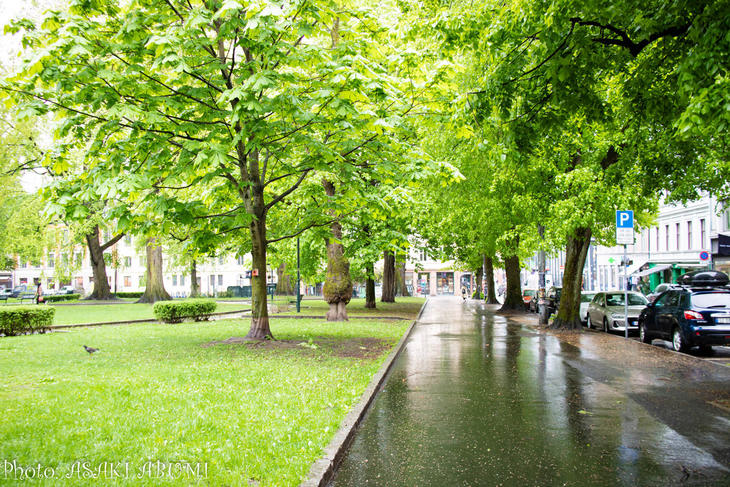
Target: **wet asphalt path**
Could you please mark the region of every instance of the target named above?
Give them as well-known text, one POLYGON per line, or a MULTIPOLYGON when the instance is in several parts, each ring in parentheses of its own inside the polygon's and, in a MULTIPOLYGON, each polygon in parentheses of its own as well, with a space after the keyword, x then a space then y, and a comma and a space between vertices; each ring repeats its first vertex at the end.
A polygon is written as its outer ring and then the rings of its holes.
POLYGON ((558 337, 527 327, 523 316, 508 318, 491 313, 481 302, 449 298, 432 298, 364 421, 330 486, 539 486, 730 485, 730 368, 616 337, 592 333, 558 337))

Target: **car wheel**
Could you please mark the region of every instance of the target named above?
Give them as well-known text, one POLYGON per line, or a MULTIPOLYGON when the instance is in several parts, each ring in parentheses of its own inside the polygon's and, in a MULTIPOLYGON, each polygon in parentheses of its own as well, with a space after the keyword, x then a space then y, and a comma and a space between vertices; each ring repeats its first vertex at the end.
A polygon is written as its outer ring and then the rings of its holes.
POLYGON ((646 325, 642 323, 640 326, 639 335, 640 333, 640 338, 641 342, 648 344, 651 344, 652 340, 646 329, 646 325))
POLYGON ((603 322, 603 324, 604 332, 609 333, 609 326, 607 318, 604 317, 603 322))
POLYGON ((673 331, 672 340, 672 345, 674 350, 679 352, 683 352, 687 350, 687 347, 684 342, 681 331, 679 327, 675 327, 673 331))

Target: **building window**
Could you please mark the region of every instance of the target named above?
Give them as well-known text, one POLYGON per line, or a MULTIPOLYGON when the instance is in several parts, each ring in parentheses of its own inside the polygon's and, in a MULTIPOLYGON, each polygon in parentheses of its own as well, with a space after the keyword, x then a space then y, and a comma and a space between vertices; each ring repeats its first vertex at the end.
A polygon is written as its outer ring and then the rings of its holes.
POLYGON ((131 267, 132 263, 132 259, 131 256, 128 256, 124 257, 124 266, 128 268, 131 267))
POLYGON ((221 287, 223 286, 223 275, 218 275, 218 286, 221 287))
POLYGON ((706 239, 706 236, 705 219, 701 219, 700 222, 700 249, 704 249, 708 247, 705 246, 706 239))
POLYGON ((223 265, 224 263, 224 257, 222 256, 221 255, 218 259, 218 261, 219 265, 223 265))
POLYGON ((131 235, 127 234, 124 238, 124 242, 128 245, 132 244, 131 243, 131 235))
POLYGON ((209 279, 210 286, 215 286, 215 275, 211 275, 210 274, 209 279))
POLYGON ((53 253, 49 253, 48 257, 48 261, 47 265, 50 269, 51 268, 55 267, 55 254, 53 253))
POLYGON ((680 223, 675 223, 676 250, 680 250, 680 223))
POLYGON ((124 287, 129 288, 127 287, 131 287, 131 276, 124 276, 124 287))
POLYGON ((419 260, 421 261, 425 261, 429 260, 429 257, 426 249, 421 249, 419 253, 419 260))
POLYGON ((180 277, 180 285, 183 286, 185 285, 185 276, 181 274, 180 277))
POLYGON ((177 286, 177 275, 173 274, 172 277, 172 284, 173 286, 177 286))
POLYGON ((243 256, 239 256, 237 259, 237 264, 242 266, 243 264, 244 266, 244 258, 243 256))
POLYGON ((146 267, 146 256, 139 256, 139 266, 142 267, 146 267))
POLYGON ((661 250, 659 248, 660 241, 659 232, 659 228, 657 225, 656 229, 655 240, 656 245, 655 246, 655 250, 657 251, 661 250))
POLYGON ((144 287, 144 276, 139 276, 138 283, 138 287, 144 287))
POLYGON ((692 221, 687 221, 687 236, 688 238, 687 242, 688 246, 688 250, 692 250, 692 221))
POLYGON ((82 263, 82 256, 81 252, 75 252, 74 255, 74 266, 77 267, 81 267, 82 263))
POLYGON ((669 225, 665 225, 665 250, 668 251, 669 251, 670 248, 669 243, 670 238, 669 225))

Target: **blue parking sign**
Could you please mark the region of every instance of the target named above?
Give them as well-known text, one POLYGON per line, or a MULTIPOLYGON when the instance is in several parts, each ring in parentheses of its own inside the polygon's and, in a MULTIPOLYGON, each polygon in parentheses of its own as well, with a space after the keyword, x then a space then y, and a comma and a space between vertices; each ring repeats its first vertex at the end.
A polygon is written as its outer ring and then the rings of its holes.
POLYGON ((633 229, 634 225, 633 220, 633 211, 631 210, 622 211, 617 209, 616 214, 616 228, 628 228, 633 229))

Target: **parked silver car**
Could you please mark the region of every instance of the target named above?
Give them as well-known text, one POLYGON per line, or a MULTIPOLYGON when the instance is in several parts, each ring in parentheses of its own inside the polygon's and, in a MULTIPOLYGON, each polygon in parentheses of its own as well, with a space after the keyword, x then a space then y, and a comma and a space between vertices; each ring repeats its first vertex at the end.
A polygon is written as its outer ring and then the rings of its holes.
MULTIPOLYGON (((596 294, 588 307, 587 328, 602 328, 605 332, 616 331, 625 331, 626 318, 624 314, 624 291, 612 291, 610 292, 600 292, 596 294)), ((648 303, 648 301, 644 295, 639 292, 628 292, 628 330, 638 330, 638 316, 648 303)))
POLYGON ((583 323, 587 323, 588 310, 588 306, 595 296, 597 292, 588 291, 586 292, 581 292, 580 310, 579 313, 580 318, 583 323))

